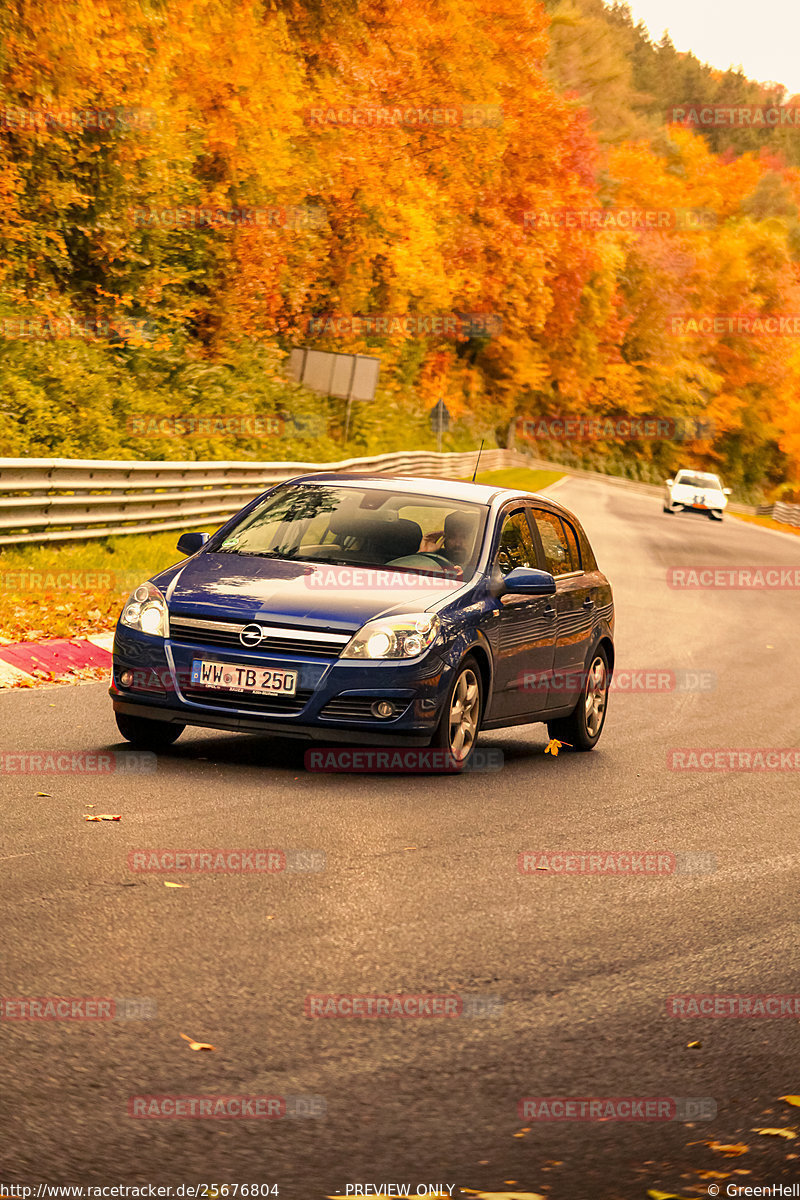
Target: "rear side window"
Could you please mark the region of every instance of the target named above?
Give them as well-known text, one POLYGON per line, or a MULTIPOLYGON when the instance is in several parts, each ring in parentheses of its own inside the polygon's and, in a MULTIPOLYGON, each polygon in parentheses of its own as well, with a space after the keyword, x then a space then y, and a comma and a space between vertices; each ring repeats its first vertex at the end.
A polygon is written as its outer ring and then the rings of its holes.
POLYGON ((575 564, 572 569, 576 571, 581 570, 581 555, 577 537, 575 531, 570 523, 562 518, 561 523, 565 533, 568 546, 570 550, 571 561, 575 564))
POLYGON ((580 570, 580 556, 575 534, 571 527, 565 525, 557 515, 545 510, 533 509, 531 514, 538 530, 544 551, 546 568, 552 575, 557 576, 580 570))
POLYGON ((581 526, 577 524, 576 529, 578 536, 581 553, 582 564, 584 572, 594 572, 598 570, 597 562, 587 536, 585 532, 581 526))

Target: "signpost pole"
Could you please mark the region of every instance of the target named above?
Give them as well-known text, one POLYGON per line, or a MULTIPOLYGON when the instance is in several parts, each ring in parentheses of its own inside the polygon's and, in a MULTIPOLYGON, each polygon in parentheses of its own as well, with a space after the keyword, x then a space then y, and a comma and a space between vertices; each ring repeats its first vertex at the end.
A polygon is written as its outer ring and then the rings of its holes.
POLYGON ((344 445, 346 445, 348 440, 352 401, 352 396, 356 366, 357 356, 354 354, 352 362, 351 376, 348 391, 344 439, 344 445))

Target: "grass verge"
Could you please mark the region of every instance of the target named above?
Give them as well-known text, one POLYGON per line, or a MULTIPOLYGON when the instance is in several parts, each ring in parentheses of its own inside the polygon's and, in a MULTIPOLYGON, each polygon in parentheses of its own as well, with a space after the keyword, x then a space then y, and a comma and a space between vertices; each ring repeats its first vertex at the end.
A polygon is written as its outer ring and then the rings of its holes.
POLYGON ((181 530, 148 534, 137 534, 76 542, 3 548, 0 552, 0 638, 7 642, 64 637, 83 637, 113 629, 123 603, 133 588, 157 572, 180 560, 182 556, 175 548, 181 530))
POLYGON ((767 516, 759 516, 748 514, 730 513, 729 515, 734 517, 739 520, 771 529, 800 536, 800 527, 796 527, 779 522, 772 518, 767 516))
POLYGON ((475 482, 505 488, 510 488, 536 492, 554 483, 565 475, 564 471, 535 470, 524 468, 513 468, 509 469, 479 473, 475 482))

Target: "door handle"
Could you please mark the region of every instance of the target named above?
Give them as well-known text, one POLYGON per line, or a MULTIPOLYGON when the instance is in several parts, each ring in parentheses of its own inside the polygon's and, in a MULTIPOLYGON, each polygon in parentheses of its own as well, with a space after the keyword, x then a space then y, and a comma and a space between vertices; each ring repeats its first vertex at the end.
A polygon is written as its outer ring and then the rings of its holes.
POLYGON ((548 617, 554 617, 556 613, 555 606, 549 605, 543 609, 543 614, 548 617))

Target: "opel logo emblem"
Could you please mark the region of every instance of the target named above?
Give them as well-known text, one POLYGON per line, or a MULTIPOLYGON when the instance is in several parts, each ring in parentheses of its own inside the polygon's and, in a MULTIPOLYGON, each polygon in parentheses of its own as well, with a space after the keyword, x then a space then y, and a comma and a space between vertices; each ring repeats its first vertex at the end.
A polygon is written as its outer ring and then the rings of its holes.
POLYGON ((262 628, 257 624, 248 624, 240 630, 239 638, 243 646, 248 647, 252 647, 256 646, 261 642, 263 635, 262 628))

